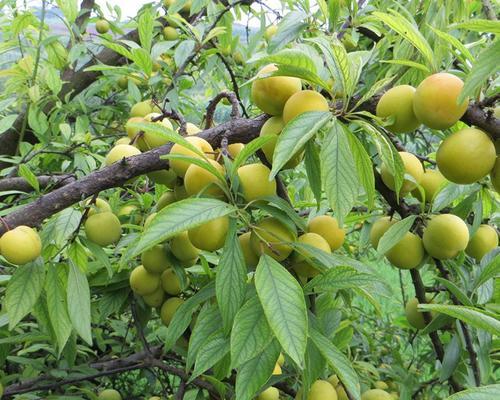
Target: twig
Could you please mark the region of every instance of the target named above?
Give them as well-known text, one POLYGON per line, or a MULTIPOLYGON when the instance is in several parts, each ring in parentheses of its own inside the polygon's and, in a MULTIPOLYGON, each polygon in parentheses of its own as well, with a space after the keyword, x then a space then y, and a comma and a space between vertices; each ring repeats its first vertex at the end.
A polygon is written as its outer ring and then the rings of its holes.
POLYGON ((224 98, 230 101, 232 107, 231 116, 232 120, 240 117, 240 112, 238 106, 238 100, 236 94, 231 92, 223 91, 213 98, 209 103, 206 110, 206 116, 205 129, 212 127, 214 116, 218 103, 224 98))

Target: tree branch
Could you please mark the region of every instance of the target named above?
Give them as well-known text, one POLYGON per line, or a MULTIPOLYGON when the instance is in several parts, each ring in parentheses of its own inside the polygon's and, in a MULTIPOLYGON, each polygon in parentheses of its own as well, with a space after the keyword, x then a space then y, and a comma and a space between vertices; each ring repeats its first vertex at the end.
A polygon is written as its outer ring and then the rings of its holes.
MULTIPOLYGON (((60 175, 42 175, 37 177, 38 182, 41 188, 45 188, 50 186, 56 188, 72 183, 76 181, 76 177, 72 174, 64 174, 60 175)), ((19 191, 28 192, 35 190, 23 177, 14 177, 12 178, 8 178, 0 179, 0 192, 3 191, 15 190, 19 191)))
POLYGON ((495 9, 490 0, 482 0, 482 2, 483 10, 487 18, 490 20, 496 21, 497 19, 496 12, 495 14, 495 9))

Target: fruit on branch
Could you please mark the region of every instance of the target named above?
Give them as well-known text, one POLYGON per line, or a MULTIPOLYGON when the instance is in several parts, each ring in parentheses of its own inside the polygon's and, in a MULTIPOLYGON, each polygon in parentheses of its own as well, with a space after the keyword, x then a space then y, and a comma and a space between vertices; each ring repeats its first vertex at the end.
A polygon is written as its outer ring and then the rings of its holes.
MULTIPOLYGON (((138 147, 141 151, 146 151, 166 144, 170 141, 163 136, 154 132, 146 131, 141 135, 137 138, 136 142, 138 147)), ((172 123, 166 118, 156 121, 155 123, 173 131, 174 129, 172 123)), ((151 122, 162 116, 158 113, 150 113, 144 117, 142 122, 151 122)), ((130 138, 133 139, 133 137, 130 138)))
POLYGON ((40 256, 42 248, 42 242, 37 232, 33 228, 22 225, 10 230, 9 230, 0 237, 0 252, 9 263, 17 265, 22 265, 34 260, 40 256))
POLYGON ((169 266, 169 261, 167 257, 164 245, 158 244, 149 249, 145 251, 141 254, 141 262, 145 269, 149 272, 155 274, 160 274, 166 270, 169 266))
POLYGON ((141 151, 135 147, 131 145, 124 144, 120 144, 113 147, 107 155, 105 159, 105 164, 108 166, 125 158, 141 154, 141 151))
MULTIPOLYGON (((260 136, 274 136, 274 138, 269 141, 262 146, 262 150, 268 162, 272 164, 274 152, 278 138, 285 125, 282 116, 273 116, 266 121, 262 127, 260 132, 260 136)), ((299 164, 303 157, 303 153, 299 153, 287 162, 284 167, 286 169, 290 169, 295 167, 299 164)))
POLYGON ((277 33, 278 27, 275 25, 271 25, 267 27, 265 31, 264 36, 267 41, 270 41, 275 34, 277 33))
POLYGON ((425 252, 421 237, 410 232, 407 232, 404 237, 385 254, 390 263, 401 269, 413 269, 420 265, 424 258, 425 252))
MULTIPOLYGON (((125 125, 125 129, 128 137, 128 141, 123 143, 118 143, 118 140, 115 144, 115 145, 122 144, 130 144, 131 140, 132 140, 139 134, 140 130, 139 128, 132 127, 131 124, 136 123, 144 123, 145 121, 143 117, 133 117, 129 118, 125 125)), ((135 145, 137 141, 134 141, 134 145, 135 145)))
POLYGON ((94 214, 102 212, 111 212, 112 210, 108 202, 103 199, 99 198, 96 198, 94 203, 91 198, 84 203, 85 207, 89 207, 88 216, 94 215, 94 214))
MULTIPOLYGON (((320 272, 307 260, 315 255, 314 254, 305 249, 300 252, 296 249, 292 258, 292 266, 298 275, 305 277, 312 277, 318 274, 320 272)), ((327 240, 318 234, 317 233, 309 232, 298 237, 298 243, 305 244, 311 246, 327 253, 331 253, 331 249, 327 240)))
MULTIPOLYGON (((189 136, 184 139, 187 141, 201 152, 205 154, 205 158, 214 159, 214 151, 211 145, 205 140, 199 137, 195 136, 189 136)), ((180 177, 184 177, 188 168, 192 164, 188 161, 186 161, 179 159, 170 159, 169 162, 170 166, 175 173, 180 177)), ((179 155, 192 157, 197 158, 204 158, 192 150, 180 144, 175 143, 172 148, 170 154, 175 155, 179 155)))
POLYGON ((184 231, 178 235, 173 238, 170 243, 170 248, 175 257, 179 260, 183 262, 189 263, 193 260, 197 259, 200 252, 200 250, 193 245, 189 239, 188 232, 184 231))
POLYGON ((164 291, 168 294, 172 296, 177 296, 182 292, 181 283, 175 272, 171 267, 162 273, 161 278, 161 285, 164 291))
POLYGON ((139 117, 144 118, 145 116, 154 112, 161 112, 161 110, 150 100, 146 100, 137 103, 132 106, 130 112, 130 117, 139 117))
POLYGON ((137 295, 143 296, 151 294, 157 290, 160 285, 160 275, 151 273, 145 269, 141 264, 132 270, 129 279, 130 287, 137 295))
POLYGON ((424 230, 423 239, 424 249, 434 258, 442 260, 454 258, 460 252, 466 249, 469 239, 469 232, 467 226, 463 220, 457 216, 452 214, 433 215, 424 230))
POLYGON ((143 296, 143 299, 144 303, 151 307, 160 307, 163 303, 165 299, 165 293, 160 285, 153 293, 146 295, 143 296))
POLYGON ((266 196, 275 196, 277 192, 276 180, 269 180, 270 173, 270 169, 261 163, 255 163, 253 164, 249 164, 238 168, 237 173, 243 196, 246 202, 250 202, 266 196))
POLYGON ((391 395, 387 392, 383 390, 379 389, 371 389, 364 392, 361 397, 361 400, 392 400, 392 399, 391 395))
MULTIPOLYGON (((418 300, 415 296, 414 298, 408 300, 407 304, 405 306, 405 314, 409 324, 417 329, 423 329, 426 325, 424 317, 422 312, 417 309, 419 304, 418 300)), ((382 389, 384 388, 379 388, 382 389)))
POLYGON ((176 202, 176 200, 175 195, 173 191, 167 191, 161 195, 156 205, 156 210, 159 211, 166 207, 167 206, 175 202, 176 202))
MULTIPOLYGON (((337 393, 334 387, 328 381, 324 380, 316 380, 311 386, 307 396, 307 400, 337 400, 337 393)), ((299 389, 295 398, 297 400, 302 400, 302 389, 299 389)))
POLYGON ((434 74, 423 80, 417 88, 415 93, 413 102, 415 115, 418 119, 429 128, 443 130, 451 127, 463 116, 468 106, 468 100, 464 100, 461 104, 457 104, 458 98, 463 87, 463 82, 460 78, 448 73, 443 72, 434 74))
MULTIPOLYGON (((422 165, 416 156, 410 153, 406 152, 398 152, 403 162, 404 166, 404 173, 410 175, 414 181, 408 179, 404 179, 403 184, 401 188, 400 193, 404 195, 417 187, 417 184, 419 184, 424 174, 424 170, 422 165)), ((382 180, 387 187, 395 192, 395 185, 394 176, 387 165, 384 162, 381 167, 381 176, 382 180)))
POLYGON ((279 220, 272 217, 268 217, 258 222, 252 231, 250 240, 251 242, 252 248, 257 255, 266 254, 278 261, 282 261, 289 256, 293 249, 288 243, 295 241, 296 235, 291 229, 279 220))
POLYGON ((151 214, 144 220, 143 227, 143 229, 146 230, 155 217, 156 217, 157 213, 156 212, 151 214))
POLYGON ((277 388, 270 386, 272 387, 269 387, 263 391, 257 396, 256 400, 279 400, 279 391, 277 388))
POLYGON ((121 222, 127 222, 138 225, 142 222, 142 217, 139 212, 137 205, 132 204, 128 204, 121 207, 120 208, 117 214, 117 215, 121 222))
POLYGON ((232 159, 235 159, 245 146, 243 143, 232 143, 234 144, 229 144, 227 147, 228 154, 230 155, 232 159))
POLYGON ((374 222, 372 227, 370 231, 370 242, 373 248, 376 249, 381 238, 390 227, 398 221, 392 217, 388 216, 385 216, 378 219, 374 222))
MULTIPOLYGON (((436 170, 427 169, 424 173, 420 182, 420 185, 425 195, 425 202, 429 203, 433 200, 435 195, 443 185, 447 182, 446 178, 442 175, 440 171, 436 169, 436 170)), ((420 200, 422 200, 421 192, 417 186, 412 192, 413 195, 420 200)))
POLYGON ((163 304, 160 311, 160 316, 162 321, 164 325, 168 326, 172 320, 175 313, 180 306, 180 305, 185 301, 180 298, 176 297, 172 297, 172 298, 167 299, 163 304))
POLYGON ((479 262, 486 254, 497 247, 499 242, 498 238, 498 234, 494 227, 484 224, 482 224, 471 237, 466 249, 466 253, 470 256, 474 258, 479 262))
POLYGON ((186 131, 187 135, 195 135, 203 131, 200 128, 194 124, 190 122, 187 122, 186 125, 186 131))
POLYGON ((101 19, 97 21, 95 25, 96 31, 101 34, 103 34, 107 33, 110 29, 110 25, 108 21, 103 19, 101 19))
MULTIPOLYGON (((271 76, 253 81, 251 89, 251 95, 253 103, 264 112, 271 115, 281 115, 286 102, 293 94, 301 90, 302 86, 300 78, 281 76, 271 76)), ((269 64, 261 69, 257 74, 257 77, 268 75, 278 70, 277 66, 273 64, 269 64)))
POLYGON ((413 131, 421 125, 415 114, 413 108, 413 101, 416 89, 409 85, 399 85, 388 90, 380 99, 376 107, 376 115, 381 118, 386 118, 391 117, 395 120, 391 124, 386 126, 386 129, 394 133, 403 133, 413 131))
POLYGON ((339 227, 337 219, 331 216, 327 215, 323 215, 321 216, 317 216, 310 220, 307 226, 307 231, 318 234, 325 239, 330 247, 331 251, 337 250, 344 244, 345 238, 345 230, 339 227))
POLYGON ((497 192, 498 193, 500 193, 500 157, 497 157, 495 163, 495 164, 491 171, 490 176, 492 185, 497 192))
POLYGON ((389 392, 389 393, 391 397, 392 398, 390 399, 399 400, 400 396, 399 398, 399 393, 395 392, 389 392))
POLYGON ((119 392, 113 389, 106 389, 102 391, 97 395, 98 400, 122 400, 122 398, 119 392))
MULTIPOLYGON (((193 196, 200 194, 207 196, 219 198, 224 198, 224 190, 220 187, 225 183, 214 174, 208 170, 196 164, 191 164, 186 171, 184 178, 184 186, 188 195, 193 196)), ((221 164, 211 159, 206 160, 220 175, 224 176, 225 170, 221 164)))
POLYGON ((114 145, 117 146, 115 145, 124 144, 130 144, 131 141, 129 137, 127 136, 128 137, 123 137, 117 140, 114 145))
POLYGON ((91 215, 85 220, 84 226, 85 234, 89 240, 103 247, 118 242, 121 237, 122 230, 119 218, 111 212, 106 211, 91 215))
POLYGON ((178 39, 179 37, 179 35, 177 31, 174 27, 170 26, 168 26, 163 29, 163 33, 165 40, 169 41, 173 41, 178 39))
POLYGON ((229 216, 223 216, 191 229, 188 232, 189 239, 196 248, 207 251, 215 251, 223 247, 229 228, 229 216))
POLYGON ((283 110, 283 119, 286 124, 303 113, 311 111, 329 111, 329 106, 327 100, 321 93, 311 90, 302 90, 292 95, 287 101, 283 110))
POLYGON ((460 184, 470 184, 480 180, 490 173, 494 166, 496 159, 496 152, 494 144, 488 135, 484 132, 475 128, 465 128, 455 132, 444 139, 440 145, 436 155, 436 159, 439 169, 446 178, 452 182, 460 184))
POLYGON ((250 239, 251 237, 251 232, 246 232, 238 236, 241 247, 245 261, 247 267, 250 268, 255 267, 258 263, 259 257, 253 249, 250 239))
POLYGON ((376 389, 386 390, 390 388, 389 387, 387 383, 383 381, 376 381, 373 386, 374 386, 375 390, 376 389))

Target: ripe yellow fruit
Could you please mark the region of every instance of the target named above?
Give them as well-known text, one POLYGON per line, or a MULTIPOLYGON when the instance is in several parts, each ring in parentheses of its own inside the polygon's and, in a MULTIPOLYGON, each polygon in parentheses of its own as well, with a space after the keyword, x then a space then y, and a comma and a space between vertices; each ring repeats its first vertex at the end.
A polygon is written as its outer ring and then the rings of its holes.
POLYGON ((193 245, 189 239, 188 232, 184 231, 172 239, 170 245, 171 250, 175 257, 181 261, 188 262, 198 257, 200 250, 193 245))
POLYGON ((370 242, 373 248, 376 249, 381 238, 385 233, 393 224, 397 222, 394 218, 387 216, 378 219, 374 223, 371 229, 370 234, 370 242))
MULTIPOLYGON (((253 103, 264 112, 271 115, 278 115, 282 114, 286 102, 293 94, 301 90, 302 86, 300 78, 281 76, 273 76, 253 81, 251 89, 251 95, 253 103)), ((269 64, 261 69, 256 75, 260 77, 271 73, 278 70, 277 66, 273 64, 269 64)))
POLYGON ((410 232, 407 232, 404 237, 385 254, 390 263, 398 268, 403 269, 413 269, 420 265, 425 255, 422 239, 418 236, 410 232))
POLYGON ((178 32, 177 31, 174 27, 168 26, 163 29, 163 33, 165 40, 170 41, 177 40, 179 36, 178 32))
POLYGON ((245 146, 243 143, 234 143, 228 145, 227 148, 228 153, 232 159, 235 159, 245 146))
POLYGON ((21 225, 4 233, 0 239, 0 250, 5 259, 12 264, 21 265, 25 264, 34 260, 40 256, 42 248, 41 240, 37 232, 33 229, 27 226, 21 225))
POLYGON ((252 248, 257 255, 266 254, 278 261, 282 261, 289 256, 293 249, 287 242, 295 242, 295 235, 289 228, 276 218, 271 217, 261 220, 252 231, 250 240, 251 242, 252 248))
MULTIPOLYGON (((417 184, 419 184, 424 174, 424 170, 422 165, 418 158, 412 154, 407 152, 398 152, 404 164, 405 174, 412 176, 416 183, 408 179, 405 179, 401 188, 401 193, 404 194, 416 188, 417 184)), ((381 174, 382 180, 387 187, 395 192, 395 186, 394 177, 385 163, 381 166, 381 174)))
POLYGON ((279 400, 279 391, 277 388, 270 386, 272 387, 269 387, 263 391, 257 396, 256 400, 279 400))
POLYGON ((182 291, 181 284, 179 279, 173 269, 169 268, 161 274, 161 285, 164 291, 171 296, 175 296, 179 295, 182 291))
POLYGON ((496 160, 495 164, 490 174, 491 181, 493 188, 498 192, 496 193, 500 193, 500 157, 497 157, 496 160))
MULTIPOLYGON (((202 152, 205 153, 205 157, 208 158, 213 159, 213 153, 214 151, 211 145, 205 140, 199 137, 195 136, 190 136, 185 138, 188 142, 202 152)), ((173 160, 169 160, 170 166, 177 175, 183 178, 188 168, 191 164, 190 162, 181 160, 171 159, 173 160)), ((198 158, 202 158, 201 156, 187 148, 179 144, 174 144, 171 150, 170 154, 175 154, 198 158)))
MULTIPOLYGON (((136 123, 144 123, 145 119, 142 117, 132 117, 130 118, 129 118, 125 125, 125 129, 127 133, 128 138, 129 138, 128 142, 124 143, 119 143, 122 144, 130 144, 130 141, 133 140, 140 131, 140 129, 138 128, 132 127, 131 124, 136 123)), ((137 143, 137 138, 135 142, 134 140, 134 144, 137 143)), ((119 144, 118 141, 116 144, 119 144)))
POLYGON ((424 231, 423 238, 423 243, 426 251, 433 257, 441 260, 454 258, 459 252, 466 249, 469 239, 469 232, 467 226, 463 220, 457 216, 452 214, 440 214, 432 217, 424 231))
POLYGON ((280 366, 283 366, 285 362, 285 358, 282 352, 279 356, 277 362, 280 366))
POLYGON ((269 168, 262 164, 258 163, 250 164, 238 168, 237 172, 240 186, 242 190, 243 196, 246 202, 250 202, 263 197, 276 195, 276 182, 274 179, 269 181, 270 172, 269 168))
POLYGON ((85 206, 89 206, 88 216, 94 215, 94 214, 102 212, 107 212, 105 211, 111 212, 112 210, 108 202, 101 198, 96 198, 95 202, 91 203, 92 199, 90 199, 85 202, 85 206))
POLYGON ((377 389, 385 390, 389 389, 389 387, 386 382, 382 381, 376 381, 373 386, 377 389))
POLYGON ((229 227, 229 216, 223 216, 191 229, 188 232, 189 239, 196 248, 207 251, 214 251, 223 248, 229 227))
POLYGON ((363 393, 361 397, 361 400, 392 400, 392 399, 388 392, 385 391, 380 389, 372 389, 363 393))
POLYGON ((141 151, 132 145, 121 144, 113 147, 107 155, 105 159, 105 164, 108 166, 116 162, 118 162, 125 158, 141 154, 141 151))
MULTIPOLYGON (((223 198, 224 196, 224 192, 220 185, 225 184, 218 177, 207 170, 195 164, 191 164, 186 171, 184 178, 184 184, 186 191, 189 196, 195 196, 199 194, 212 197, 223 198)), ((224 177, 225 170, 223 166, 214 160, 208 159, 207 161, 224 177)))
MULTIPOLYGON (((295 251, 292 258, 293 268, 297 274, 306 277, 311 277, 317 275, 319 272, 312 266, 309 263, 306 259, 306 257, 312 257, 312 254, 309 254, 309 251, 305 251, 306 255, 302 255, 300 252, 295 251)), ((323 251, 327 253, 331 253, 331 249, 328 242, 323 237, 316 233, 309 232, 302 235, 298 237, 298 242, 309 245, 323 251)))
POLYGON ((436 73, 423 80, 417 88, 414 96, 413 103, 414 111, 418 120, 430 128, 442 130, 453 126, 464 114, 468 105, 468 99, 461 104, 457 104, 458 97, 463 87, 463 82, 460 78, 448 73, 436 73))
POLYGON ((110 212, 102 212, 89 216, 85 222, 84 227, 87 238, 91 241, 103 247, 118 242, 121 236, 121 224, 117 216, 110 212))
POLYGON ((199 127, 192 123, 188 122, 186 124, 186 131, 187 135, 195 135, 202 131, 199 127))
POLYGON ((102 391, 101 391, 98 396, 97 396, 99 400, 122 400, 122 398, 119 392, 113 389, 106 389, 102 391))
POLYGON ((130 113, 130 117, 144 117, 149 114, 157 110, 157 107, 150 101, 152 100, 147 100, 136 103, 132 107, 130 113))
POLYGON ((136 293, 141 296, 149 295, 156 291, 160 285, 160 276, 157 274, 153 274, 149 272, 141 265, 140 265, 135 268, 132 271, 129 278, 130 288, 136 293))
MULTIPOLYGON (((137 138, 135 143, 141 151, 146 151, 166 144, 170 141, 163 136, 152 132, 145 132, 137 138)), ((162 116, 158 113, 151 113, 142 118, 135 117, 128 120, 126 126, 127 133, 131 139, 139 132, 139 130, 130 126, 128 122, 150 122, 162 116)), ((170 130, 173 130, 173 124, 166 118, 161 119, 163 120, 159 120, 154 123, 162 126, 170 130)))
POLYGON ((287 101, 283 110, 283 119, 286 124, 296 117, 306 112, 313 111, 329 111, 329 106, 327 101, 321 93, 311 90, 302 90, 292 95, 287 101))
POLYGON ((165 293, 160 285, 153 293, 146 295, 143 296, 144 303, 151 307, 159 307, 163 304, 165 297, 165 293))
POLYGON ((176 201, 175 195, 173 191, 168 191, 164 193, 163 193, 161 197, 159 199, 156 205, 156 210, 160 211, 160 210, 173 203, 176 201))
POLYGON ((272 375, 280 375, 282 374, 282 370, 280 364, 276 362, 275 366, 273 370, 272 375))
MULTIPOLYGON (((268 162, 272 164, 273 160, 274 152, 278 138, 285 125, 282 116, 273 116, 266 121, 262 127, 260 132, 260 136, 274 136, 274 138, 267 142, 262 148, 262 150, 268 162)), ((286 169, 290 169, 296 167, 301 161, 304 153, 299 153, 287 162, 284 167, 286 169)))
POLYGON ((181 299, 177 297, 173 297, 168 299, 163 303, 163 304, 161 308, 160 315, 162 321, 164 325, 168 326, 172 320, 175 313, 179 307, 183 304, 184 300, 181 299))
POLYGON ((484 224, 479 226, 477 230, 472 236, 465 251, 470 256, 474 258, 479 262, 486 254, 497 247, 499 242, 498 238, 498 234, 494 227, 484 224))
POLYGON ((169 188, 173 188, 177 179, 177 176, 175 172, 171 169, 167 169, 165 170, 161 170, 150 172, 147 175, 153 182, 158 184, 162 184, 168 187, 169 188))
POLYGON ((267 27, 265 31, 264 36, 266 40, 270 41, 273 36, 277 33, 278 27, 275 25, 271 25, 267 27))
POLYGON ((141 255, 141 260, 142 264, 147 271, 154 274, 160 274, 164 271, 169 267, 169 263, 164 246, 159 244, 145 251, 141 255))
POLYGON ((98 20, 95 25, 96 31, 101 34, 104 34, 108 32, 110 28, 110 26, 109 22, 103 19, 99 20, 98 20))
POLYGON ((324 380, 316 380, 311 386, 306 400, 338 400, 337 394, 335 389, 328 381, 324 380))
POLYGON ((349 400, 349 399, 345 390, 343 386, 339 384, 340 385, 337 385, 335 389, 337 394, 338 400, 349 400))
POLYGON ((345 230, 339 227, 337 219, 333 217, 327 215, 323 215, 314 217, 307 225, 307 231, 317 234, 324 238, 328 243, 330 247, 331 251, 337 250, 343 245, 345 238, 345 230))
POLYGON ((471 184, 483 178, 488 175, 495 165, 496 157, 496 150, 494 144, 487 134, 480 130, 475 128, 465 128, 455 132, 446 138, 440 145, 436 155, 436 160, 440 171, 446 178, 452 182, 460 184, 471 184))
MULTIPOLYGON (((418 306, 419 304, 418 299, 415 297, 407 301, 405 308, 405 314, 408 321, 410 325, 417 329, 423 329, 426 325, 424 318, 423 313, 418 310, 418 306)), ((382 389, 384 388, 379 388, 382 389)))
POLYGON ((400 400, 398 399, 400 398, 398 393, 393 391, 394 392, 389 392, 390 395, 392 399, 396 400, 400 400))
POLYGON ((123 137, 117 140, 114 145, 117 146, 115 145, 124 144, 130 144, 131 141, 129 137, 127 136, 128 137, 123 137))
MULTIPOLYGON (((420 184, 425 194, 425 201, 428 203, 432 202, 433 198, 439 190, 447 181, 445 177, 441 174, 439 170, 433 170, 427 169, 421 179, 420 184)), ((422 200, 422 197, 418 188, 415 188, 412 193, 414 196, 420 200, 422 200)))
POLYGON ((238 237, 242 250, 246 265, 248 268, 255 267, 258 263, 259 257, 253 249, 251 245, 251 232, 245 232, 238 237))
POLYGON ((415 93, 415 88, 408 85, 399 85, 388 90, 380 99, 376 108, 376 115, 381 118, 393 117, 394 121, 391 125, 385 126, 388 130, 394 133, 402 133, 414 131, 420 124, 413 110, 413 100, 415 93))

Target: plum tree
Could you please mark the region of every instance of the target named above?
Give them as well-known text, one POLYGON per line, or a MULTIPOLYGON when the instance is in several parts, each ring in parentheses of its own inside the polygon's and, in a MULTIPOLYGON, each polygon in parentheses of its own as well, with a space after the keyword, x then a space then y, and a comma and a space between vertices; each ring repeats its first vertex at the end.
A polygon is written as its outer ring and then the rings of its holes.
POLYGON ((394 245, 391 249, 387 251, 386 256, 390 263, 398 268, 403 269, 413 269, 420 265, 424 258, 425 252, 421 237, 410 232, 407 232, 399 242, 394 245))
POLYGON ((414 131, 420 124, 420 123, 415 114, 413 107, 413 101, 416 89, 409 85, 399 85, 390 89, 382 96, 377 104, 376 111, 376 115, 381 118, 393 117, 394 121, 385 127, 393 133, 402 133, 414 131))
MULTIPOLYGON (((399 152, 404 165, 405 173, 411 176, 414 181, 405 178, 403 184, 401 188, 401 194, 405 194, 413 190, 420 183, 422 178, 424 174, 424 170, 422 165, 416 156, 410 153, 406 152, 399 152)), ((394 177, 391 171, 387 165, 384 162, 381 167, 381 176, 384 183, 387 187, 394 191, 395 191, 395 184, 394 177)))
POLYGON ((188 236, 191 243, 198 249, 208 251, 214 251, 223 247, 229 228, 229 216, 222 216, 191 229, 188 232, 188 236))
POLYGON ((99 393, 97 397, 99 400, 122 400, 122 398, 120 394, 117 390, 111 389, 106 389, 99 392, 99 393))
POLYGON ((105 159, 105 164, 108 166, 125 158, 141 154, 141 151, 132 145, 121 144, 113 147, 107 155, 105 159))
POLYGON ((132 270, 129 278, 130 288, 136 293, 141 296, 149 295, 156 291, 160 285, 160 277, 158 274, 154 274, 145 269, 141 264, 132 270))
POLYGON ((320 215, 322 216, 317 216, 310 220, 307 225, 307 231, 318 234, 325 239, 330 247, 331 251, 337 250, 344 244, 345 238, 345 230, 339 227, 337 219, 328 215, 320 215))
POLYGON ((174 297, 167 299, 162 305, 160 313, 161 319, 164 325, 168 326, 172 320, 175 313, 179 307, 183 304, 184 300, 180 298, 176 297, 174 297))
POLYGON ((271 115, 281 115, 288 99, 295 93, 301 90, 302 86, 301 80, 295 77, 279 76, 270 76, 263 78, 260 77, 268 75, 278 70, 278 67, 273 64, 269 64, 261 69, 257 74, 258 79, 252 82, 251 95, 253 103, 264 112, 271 115))
MULTIPOLYGON (((420 185, 425 195, 425 201, 429 204, 434 198, 434 197, 439 190, 447 181, 445 177, 441 174, 439 170, 426 169, 420 181, 420 185)), ((422 200, 421 191, 417 188, 412 191, 413 195, 420 200, 422 200)))
POLYGON ((262 164, 258 163, 250 164, 238 168, 237 173, 243 196, 246 202, 250 202, 266 196, 276 195, 276 184, 275 180, 269 180, 270 172, 269 168, 262 164))
POLYGON ((431 217, 424 231, 423 238, 423 242, 426 252, 433 257, 441 260, 453 258, 461 251, 466 249, 469 239, 469 232, 467 226, 463 220, 457 216, 452 214, 439 214, 431 217))
POLYGON ((481 224, 478 228, 475 233, 471 236, 468 244, 465 250, 468 255, 474 258, 479 262, 484 256, 492 250, 498 247, 499 240, 497 231, 492 227, 486 224, 481 224))
POLYGON ((170 243, 170 248, 172 252, 176 258, 183 262, 189 263, 193 260, 197 259, 200 252, 200 250, 193 245, 190 240, 188 235, 188 231, 183 231, 172 239, 170 243))
MULTIPOLYGON (((196 164, 191 164, 186 171, 184 178, 184 184, 186 191, 189 196, 194 196, 200 194, 207 196, 220 198, 224 198, 224 191, 221 186, 224 184, 217 176, 208 170, 196 164)), ((209 159, 207 160, 211 165, 211 166, 223 176, 225 172, 223 166, 214 160, 209 159)))
POLYGON ((34 260, 40 256, 42 248, 42 242, 37 232, 30 227, 21 225, 3 234, 0 239, 0 252, 8 262, 18 265, 22 265, 34 260))
POLYGON ((263 391, 257 396, 256 400, 279 400, 279 391, 277 388, 270 386, 272 387, 269 387, 263 391))
MULTIPOLYGON (((424 317, 422 312, 417 309, 419 304, 418 300, 415 296, 414 298, 408 300, 405 306, 405 314, 408 321, 410 325, 417 329, 423 329, 426 325, 424 317)), ((378 388, 381 389, 388 389, 386 388, 378 388)))
POLYGON ((161 274, 161 285, 164 292, 172 296, 176 296, 180 294, 182 290, 180 281, 175 272, 171 267, 161 274))
POLYGON ((488 175, 495 165, 496 157, 496 151, 493 143, 487 134, 480 130, 475 128, 464 128, 446 137, 440 145, 436 155, 436 159, 438 167, 441 172, 446 178, 452 182, 460 184, 471 184, 483 178, 488 175))
MULTIPOLYGON (((211 145, 205 140, 196 136, 189 136, 184 139, 201 152, 205 154, 205 158, 213 158, 214 151, 211 145)), ((179 177, 184 177, 188 168, 191 164, 190 162, 178 159, 171 159, 169 162, 172 169, 179 177)), ((170 154, 177 155, 187 156, 197 158, 204 158, 192 150, 180 144, 176 143, 172 148, 170 154)))
POLYGON ((329 111, 329 106, 327 100, 321 93, 311 90, 302 90, 293 94, 286 102, 283 111, 283 120, 286 124, 298 116, 306 112, 313 111, 329 111))
POLYGON ((361 397, 361 400, 391 400, 392 398, 389 393, 383 390, 379 389, 371 389, 364 392, 361 397))
POLYGON ((160 274, 166 270, 169 266, 169 261, 163 244, 158 244, 145 251, 141 255, 141 262, 145 269, 149 272, 155 274, 160 274))
POLYGON ((397 220, 393 218, 388 216, 384 216, 376 220, 371 228, 370 233, 370 242, 373 248, 377 249, 379 241, 384 234, 393 224, 397 222, 397 220))
POLYGON ((107 211, 94 214, 87 218, 84 224, 84 228, 87 238, 91 241, 103 247, 116 243, 120 240, 122 231, 121 224, 119 218, 111 212, 107 211))
POLYGON ((96 31, 101 34, 103 34, 107 33, 110 29, 110 25, 108 21, 103 19, 101 19, 97 21, 95 25, 96 31))
POLYGON ((243 254, 245 260, 246 266, 250 268, 256 266, 259 260, 259 256, 254 250, 251 244, 251 232, 246 232, 238 236, 238 238, 243 254))
MULTIPOLYGON (((319 272, 312 266, 310 264, 306 258, 309 258, 315 256, 307 250, 300 251, 295 251, 292 258, 292 265, 297 274, 306 277, 311 277, 317 275, 319 272)), ((327 240, 323 237, 316 233, 310 232, 299 236, 297 242, 311 246, 327 253, 331 253, 331 249, 329 244, 327 240)))
POLYGON ((440 130, 449 128, 455 124, 464 114, 468 105, 468 101, 464 100, 461 104, 458 104, 458 97, 463 87, 463 81, 459 78, 449 73, 442 72, 431 75, 422 81, 417 88, 413 99, 414 111, 417 119, 430 128, 440 130))
POLYGON ((295 234, 287 226, 277 219, 272 217, 268 217, 258 222, 252 231, 250 240, 251 242, 252 248, 256 254, 266 254, 279 261, 282 261, 289 256, 293 249, 288 243, 295 241, 295 234))

